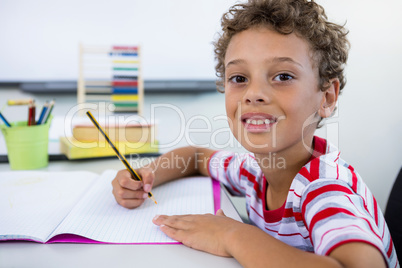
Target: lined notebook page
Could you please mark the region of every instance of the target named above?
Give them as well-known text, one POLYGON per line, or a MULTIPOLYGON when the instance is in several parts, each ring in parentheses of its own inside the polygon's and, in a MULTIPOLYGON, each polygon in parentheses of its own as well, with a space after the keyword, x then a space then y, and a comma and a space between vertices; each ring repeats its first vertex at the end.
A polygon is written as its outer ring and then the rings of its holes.
POLYGON ((0 240, 17 239, 29 239, 44 242, 51 233, 69 212, 92 183, 98 174, 83 171, 77 172, 51 172, 29 171, 15 171, 11 172, 0 172, 0 240))
POLYGON ((98 241, 110 243, 169 243, 176 242, 160 231, 158 226, 155 226, 152 222, 152 218, 158 214, 176 215, 214 213, 212 183, 210 178, 202 177, 187 178, 174 181, 160 186, 153 189, 152 192, 158 203, 157 205, 148 198, 143 205, 135 209, 127 209, 117 204, 112 193, 111 180, 116 176, 116 171, 109 170, 104 172, 93 187, 77 205, 63 222, 51 236, 66 233, 71 233, 83 236, 98 241))

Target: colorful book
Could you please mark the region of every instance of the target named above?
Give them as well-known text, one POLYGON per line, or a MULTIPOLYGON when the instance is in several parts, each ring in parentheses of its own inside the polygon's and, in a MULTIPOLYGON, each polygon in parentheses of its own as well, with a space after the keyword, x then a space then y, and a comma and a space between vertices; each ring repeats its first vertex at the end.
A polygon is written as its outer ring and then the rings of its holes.
POLYGON ((112 193, 111 182, 118 172, 114 170, 106 170, 101 175, 86 171, 53 172, 39 171, 20 171, 0 172, 0 209, 1 213, 0 230, 0 241, 9 240, 26 240, 44 243, 64 242, 87 243, 146 244, 174 244, 179 243, 168 237, 156 226, 152 222, 153 216, 163 214, 173 215, 213 213, 220 207, 220 192, 219 183, 213 182, 209 177, 194 177, 173 181, 154 188, 153 192, 157 205, 149 199, 138 209, 127 209, 117 204, 112 193))
MULTIPOLYGON (((77 141, 72 138, 60 137, 60 150, 68 159, 72 160, 77 159, 96 158, 116 156, 116 154, 110 145, 104 139, 100 141, 84 142, 77 141)), ((159 152, 158 143, 157 141, 153 142, 135 142, 137 143, 130 142, 116 141, 115 145, 122 155, 151 154, 155 154, 159 152)))

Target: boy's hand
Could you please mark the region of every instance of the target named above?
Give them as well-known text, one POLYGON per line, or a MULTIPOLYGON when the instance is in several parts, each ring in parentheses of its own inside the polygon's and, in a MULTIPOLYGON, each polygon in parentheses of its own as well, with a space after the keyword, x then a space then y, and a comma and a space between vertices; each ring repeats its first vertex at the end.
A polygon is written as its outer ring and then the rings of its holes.
POLYGON ((224 215, 223 211, 221 209, 217 211, 216 215, 209 214, 201 215, 184 215, 174 216, 158 215, 153 219, 153 223, 159 226, 162 231, 171 238, 176 240, 191 248, 192 248, 210 253, 220 256, 230 256, 226 249, 224 238, 227 231, 231 230, 231 227, 236 228, 237 224, 242 224, 224 215))
POLYGON ((143 181, 135 181, 131 176, 130 172, 125 169, 119 171, 115 177, 112 182, 113 190, 113 194, 117 202, 122 206, 129 209, 135 208, 139 206, 148 198, 148 194, 151 190, 153 185, 155 176, 150 168, 141 168, 136 171, 143 181))

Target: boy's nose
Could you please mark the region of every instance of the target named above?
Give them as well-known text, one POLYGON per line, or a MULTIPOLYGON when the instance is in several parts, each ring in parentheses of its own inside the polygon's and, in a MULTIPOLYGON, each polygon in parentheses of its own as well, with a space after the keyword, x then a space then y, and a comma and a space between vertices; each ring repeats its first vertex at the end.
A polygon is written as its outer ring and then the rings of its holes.
POLYGON ((261 104, 268 104, 269 100, 266 89, 260 85, 250 85, 246 92, 245 91, 244 100, 246 104, 252 104, 256 105, 261 104))

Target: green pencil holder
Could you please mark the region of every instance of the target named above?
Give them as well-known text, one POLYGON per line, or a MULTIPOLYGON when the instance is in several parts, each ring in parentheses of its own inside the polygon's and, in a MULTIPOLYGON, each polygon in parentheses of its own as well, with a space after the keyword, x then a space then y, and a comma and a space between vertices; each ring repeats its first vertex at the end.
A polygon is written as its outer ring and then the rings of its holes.
POLYGON ((5 139, 7 149, 8 159, 11 169, 16 170, 24 170, 37 169, 45 167, 48 165, 48 134, 52 117, 50 117, 46 124, 28 126, 26 121, 13 122, 9 128, 5 124, 0 125, 1 130, 5 139))

